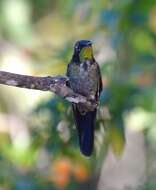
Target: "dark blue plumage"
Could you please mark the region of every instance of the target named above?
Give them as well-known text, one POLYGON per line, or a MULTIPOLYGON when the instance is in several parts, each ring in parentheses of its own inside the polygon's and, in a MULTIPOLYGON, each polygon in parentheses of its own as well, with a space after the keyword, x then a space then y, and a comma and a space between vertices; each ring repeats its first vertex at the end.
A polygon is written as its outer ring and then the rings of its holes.
POLYGON ((92 42, 88 40, 80 40, 82 41, 78 41, 77 44, 82 47, 83 46, 88 46, 92 45, 92 42))
POLYGON ((86 114, 82 115, 77 108, 77 106, 75 105, 73 105, 73 111, 76 124, 77 129, 78 131, 79 143, 81 152, 86 156, 90 156, 93 150, 94 140, 94 132, 96 116, 96 109, 93 111, 87 112, 86 114))

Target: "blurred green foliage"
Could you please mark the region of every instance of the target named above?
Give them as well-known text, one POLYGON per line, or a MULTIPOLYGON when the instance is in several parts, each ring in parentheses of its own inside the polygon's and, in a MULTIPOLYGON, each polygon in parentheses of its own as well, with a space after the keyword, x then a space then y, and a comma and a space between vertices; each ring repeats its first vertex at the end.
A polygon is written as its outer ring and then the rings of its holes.
MULTIPOLYGON (((0 88, 0 160, 0 189, 8 190, 13 189, 17 190, 40 189, 48 190, 65 189, 71 190, 76 189, 95 189, 97 172, 107 152, 109 144, 105 135, 105 128, 115 127, 121 129, 122 134, 125 123, 125 114, 131 113, 135 116, 134 125, 139 130, 143 130, 146 142, 151 148, 151 156, 156 156, 156 150, 155 146, 156 138, 156 116, 156 87, 155 83, 156 73, 156 4, 155 0, 124 0, 126 1, 116 0, 79 1, 73 0, 43 0, 0 0, 0 68, 16 72, 46 75, 60 75, 66 73, 66 67, 72 55, 73 45, 78 39, 91 39, 94 44, 94 48, 95 56, 100 65, 103 78, 104 89, 101 96, 101 105, 98 111, 96 132, 95 153, 91 159, 84 158, 80 153, 77 141, 77 136, 70 106, 66 101, 53 95, 43 97, 38 100, 33 95, 34 91, 28 92, 17 89, 9 89, 5 87, 0 88), (99 140, 102 136, 102 142, 99 140)), ((145 190, 151 190, 156 189, 156 182, 150 177, 145 185, 145 190)), ((156 177, 156 170, 153 175, 156 177)))

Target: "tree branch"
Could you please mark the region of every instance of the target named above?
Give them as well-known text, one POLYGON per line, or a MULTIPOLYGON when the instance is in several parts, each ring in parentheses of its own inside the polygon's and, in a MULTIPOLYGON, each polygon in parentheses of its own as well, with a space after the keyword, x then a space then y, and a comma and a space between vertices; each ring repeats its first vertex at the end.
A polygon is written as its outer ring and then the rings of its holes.
POLYGON ((40 77, 23 75, 11 73, 10 72, 0 71, 0 84, 18 87, 23 88, 39 90, 44 91, 49 91, 53 92, 58 95, 64 98, 70 102, 78 104, 76 103, 79 103, 84 104, 86 108, 87 108, 89 112, 97 107, 97 103, 93 102, 91 102, 85 97, 81 95, 74 92, 73 91, 72 89, 67 86, 68 77, 64 76, 57 76, 53 77, 49 76, 45 77, 40 77))

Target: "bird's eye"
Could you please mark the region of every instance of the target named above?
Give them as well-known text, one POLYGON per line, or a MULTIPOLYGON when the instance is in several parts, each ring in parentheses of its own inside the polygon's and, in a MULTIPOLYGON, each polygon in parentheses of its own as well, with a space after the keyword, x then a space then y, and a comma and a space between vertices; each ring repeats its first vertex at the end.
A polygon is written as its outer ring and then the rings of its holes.
POLYGON ((80 49, 78 45, 76 45, 75 48, 76 51, 80 51, 80 49))

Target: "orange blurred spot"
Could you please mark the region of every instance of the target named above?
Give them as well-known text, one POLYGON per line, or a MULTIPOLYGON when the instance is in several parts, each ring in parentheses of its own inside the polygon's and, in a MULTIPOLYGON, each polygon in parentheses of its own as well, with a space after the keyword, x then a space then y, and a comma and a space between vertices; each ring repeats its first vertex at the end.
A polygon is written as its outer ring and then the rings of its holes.
POLYGON ((70 179, 68 175, 63 174, 59 173, 61 174, 58 174, 52 177, 52 179, 51 179, 54 185, 59 189, 64 189, 68 184, 70 179))
POLYGON ((54 162, 53 166, 53 170, 58 173, 63 173, 67 175, 69 175, 71 168, 71 164, 69 160, 65 158, 58 160, 54 162))
POLYGON ((86 181, 89 177, 89 173, 87 169, 84 165, 80 164, 76 164, 74 168, 73 169, 73 174, 76 180, 80 182, 82 182, 86 181))
POLYGON ((65 158, 57 160, 53 163, 51 170, 52 172, 51 180, 57 188, 62 189, 63 189, 68 185, 70 178, 71 169, 71 165, 70 160, 69 160, 65 158))

